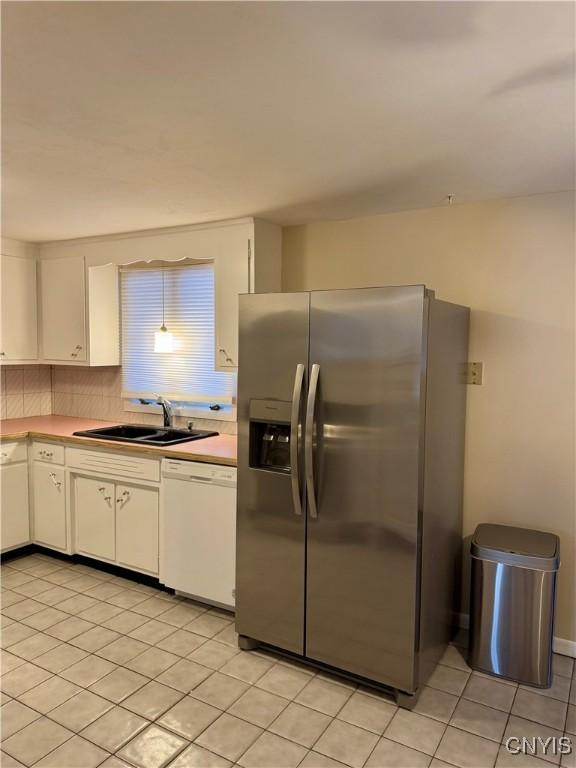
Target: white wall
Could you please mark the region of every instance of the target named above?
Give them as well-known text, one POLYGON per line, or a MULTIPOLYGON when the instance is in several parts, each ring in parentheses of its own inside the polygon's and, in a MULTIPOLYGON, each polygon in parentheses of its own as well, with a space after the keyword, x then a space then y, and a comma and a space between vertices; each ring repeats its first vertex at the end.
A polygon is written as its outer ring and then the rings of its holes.
POLYGON ((443 299, 467 305, 472 309, 469 359, 485 363, 485 385, 468 389, 465 483, 464 535, 470 535, 479 521, 498 522, 552 531, 561 537, 562 561, 559 583, 556 635, 576 642, 574 459, 574 271, 575 242, 574 193, 560 193, 397 213, 344 221, 321 222, 283 230, 283 291, 395 284, 425 283, 443 299))

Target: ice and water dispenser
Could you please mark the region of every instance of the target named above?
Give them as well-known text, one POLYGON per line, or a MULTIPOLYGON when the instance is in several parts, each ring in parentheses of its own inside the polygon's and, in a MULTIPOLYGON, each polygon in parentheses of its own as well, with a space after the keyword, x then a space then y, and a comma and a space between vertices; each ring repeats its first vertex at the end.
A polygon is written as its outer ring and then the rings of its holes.
POLYGON ((290 472, 290 427, 291 403, 277 400, 262 400, 252 399, 250 403, 250 464, 252 468, 288 473, 290 472))

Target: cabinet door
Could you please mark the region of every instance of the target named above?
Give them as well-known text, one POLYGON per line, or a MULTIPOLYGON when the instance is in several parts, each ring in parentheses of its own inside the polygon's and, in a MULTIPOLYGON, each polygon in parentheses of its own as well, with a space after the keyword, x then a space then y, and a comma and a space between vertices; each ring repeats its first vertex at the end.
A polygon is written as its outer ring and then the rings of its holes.
POLYGON ((61 549, 66 549, 67 545, 66 524, 66 502, 65 473, 63 468, 35 461, 33 473, 34 513, 34 541, 45 546, 61 549))
POLYGON ((84 259, 80 257, 57 259, 46 259, 40 261, 41 320, 43 357, 48 360, 79 361, 86 361, 85 304, 85 282, 84 259))
POLYGON ((116 489, 116 555, 118 563, 122 565, 156 574, 158 570, 158 522, 159 494, 157 489, 117 484, 116 489))
POLYGON ((24 360, 37 358, 37 305, 36 282, 36 261, 32 259, 1 255, 1 331, 0 354, 3 360, 24 360))
POLYGON ((74 509, 76 529, 76 550, 80 553, 108 560, 115 560, 116 551, 115 544, 115 508, 114 483, 91 478, 78 477, 74 478, 74 509))
POLYGON ((26 463, 5 465, 0 468, 1 486, 1 547, 2 551, 29 543, 30 538, 29 527, 28 480, 28 467, 26 463))
POLYGON ((235 370, 238 365, 238 295, 250 292, 250 274, 249 241, 247 229, 243 227, 229 227, 223 234, 215 264, 215 365, 217 370, 235 370))

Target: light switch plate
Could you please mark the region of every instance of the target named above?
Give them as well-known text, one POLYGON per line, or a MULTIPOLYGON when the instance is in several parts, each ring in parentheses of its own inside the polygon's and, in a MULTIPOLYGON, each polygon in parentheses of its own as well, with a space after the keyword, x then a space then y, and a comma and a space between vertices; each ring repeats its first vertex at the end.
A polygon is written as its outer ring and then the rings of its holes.
POLYGON ((466 364, 466 383, 472 385, 483 385, 483 362, 470 362, 466 364))

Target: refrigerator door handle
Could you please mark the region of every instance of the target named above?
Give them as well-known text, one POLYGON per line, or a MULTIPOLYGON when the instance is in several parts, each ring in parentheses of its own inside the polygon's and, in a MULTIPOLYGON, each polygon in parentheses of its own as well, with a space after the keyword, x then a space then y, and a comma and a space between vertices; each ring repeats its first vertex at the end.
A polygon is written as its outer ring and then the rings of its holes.
POLYGON ((320 369, 320 365, 315 363, 311 369, 306 414, 305 437, 304 445, 305 463, 305 474, 308 503, 311 518, 318 518, 318 513, 315 486, 313 444, 313 438, 314 418, 316 399, 320 369))
POLYGON ((300 475, 299 456, 300 422, 300 408, 305 368, 304 364, 298 364, 296 369, 293 392, 291 414, 290 447, 291 485, 294 510, 295 515, 302 515, 302 505, 300 475))

